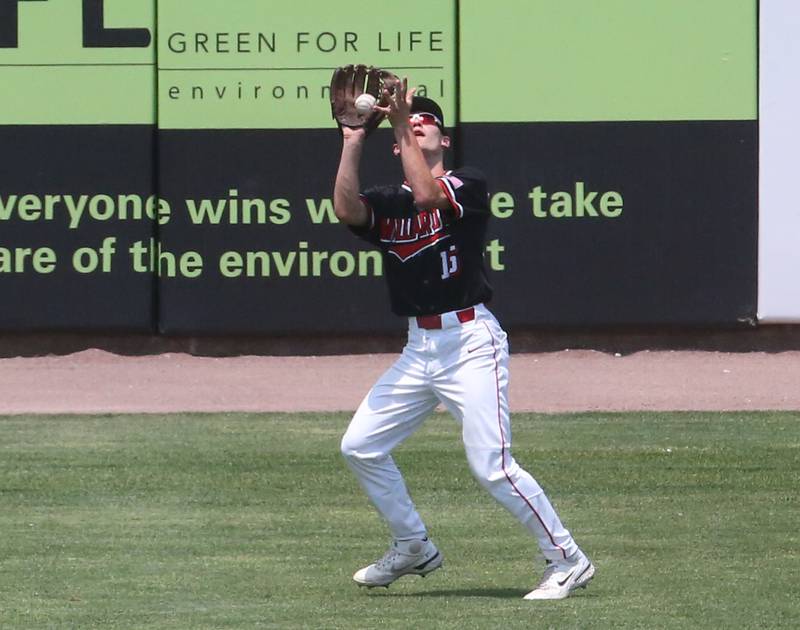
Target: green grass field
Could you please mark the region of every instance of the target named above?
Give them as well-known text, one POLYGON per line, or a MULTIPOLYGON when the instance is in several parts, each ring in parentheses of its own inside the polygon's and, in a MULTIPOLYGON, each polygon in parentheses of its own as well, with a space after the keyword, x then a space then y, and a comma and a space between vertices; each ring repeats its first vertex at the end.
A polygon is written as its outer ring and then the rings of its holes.
POLYGON ((146 416, 19 416, 0 418, 0 628, 795 628, 800 622, 800 413, 539 415, 517 414, 514 418, 515 457, 541 481, 566 523, 597 565, 597 576, 588 589, 560 602, 525 602, 520 597, 535 584, 542 570, 532 539, 470 478, 455 423, 446 415, 435 416, 395 454, 417 504, 445 558, 445 567, 427 578, 405 577, 389 589, 359 590, 349 579, 354 570, 382 555, 389 537, 337 452, 347 414, 238 414, 146 416))

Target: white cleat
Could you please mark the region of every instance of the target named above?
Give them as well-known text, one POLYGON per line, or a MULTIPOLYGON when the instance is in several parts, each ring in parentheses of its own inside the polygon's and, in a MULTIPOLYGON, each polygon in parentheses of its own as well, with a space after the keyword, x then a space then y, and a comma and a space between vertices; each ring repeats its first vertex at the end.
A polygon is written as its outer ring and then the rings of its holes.
POLYGON ((558 561, 548 561, 544 574, 537 588, 525 595, 524 600, 547 600, 562 599, 568 597, 572 591, 578 588, 585 588, 594 575, 595 569, 591 562, 582 551, 579 550, 567 559, 558 561))
POLYGON ((443 561, 443 557, 436 547, 427 537, 421 540, 399 541, 394 541, 389 549, 383 557, 374 563, 357 571, 353 576, 353 580, 360 586, 373 587, 382 586, 387 587, 401 576, 411 574, 418 575, 423 577, 441 566, 443 561))

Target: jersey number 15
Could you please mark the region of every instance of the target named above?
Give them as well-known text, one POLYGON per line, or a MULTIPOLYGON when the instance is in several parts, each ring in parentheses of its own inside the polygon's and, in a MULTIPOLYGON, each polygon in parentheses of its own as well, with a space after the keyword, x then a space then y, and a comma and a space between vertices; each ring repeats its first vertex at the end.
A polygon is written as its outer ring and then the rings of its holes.
POLYGON ((440 254, 442 265, 442 271, 441 278, 444 280, 456 276, 460 273, 460 265, 458 255, 458 251, 455 245, 451 245, 448 250, 442 251, 440 254))

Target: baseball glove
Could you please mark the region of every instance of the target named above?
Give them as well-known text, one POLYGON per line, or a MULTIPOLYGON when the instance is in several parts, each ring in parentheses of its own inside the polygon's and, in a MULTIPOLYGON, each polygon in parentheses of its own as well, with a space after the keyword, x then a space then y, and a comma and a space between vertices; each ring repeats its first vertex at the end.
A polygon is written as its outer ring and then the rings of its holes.
POLYGON ((392 92, 399 81, 397 76, 388 71, 359 64, 340 67, 335 70, 332 77, 330 87, 330 99, 333 118, 337 121, 339 127, 364 128, 367 134, 374 130, 382 121, 385 115, 374 110, 363 115, 356 110, 355 101, 362 93, 368 93, 374 96, 379 104, 384 105, 384 88, 392 92))

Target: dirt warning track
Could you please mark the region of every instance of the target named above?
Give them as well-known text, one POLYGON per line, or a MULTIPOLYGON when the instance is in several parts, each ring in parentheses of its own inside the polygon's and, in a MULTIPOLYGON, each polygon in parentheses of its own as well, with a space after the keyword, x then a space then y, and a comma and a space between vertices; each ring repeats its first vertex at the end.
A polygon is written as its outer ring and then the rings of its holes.
MULTIPOLYGON (((205 411, 353 411, 376 378, 393 362, 397 354, 375 354, 309 357, 276 357, 248 356, 217 358, 175 353, 130 357, 93 349, 62 356, 0 359, 0 414, 43 413, 93 413, 205 411)), ((585 350, 512 355, 510 394, 512 412, 533 411, 537 412, 671 410, 800 410, 800 352, 744 353, 668 351, 645 351, 623 356, 585 350)))

